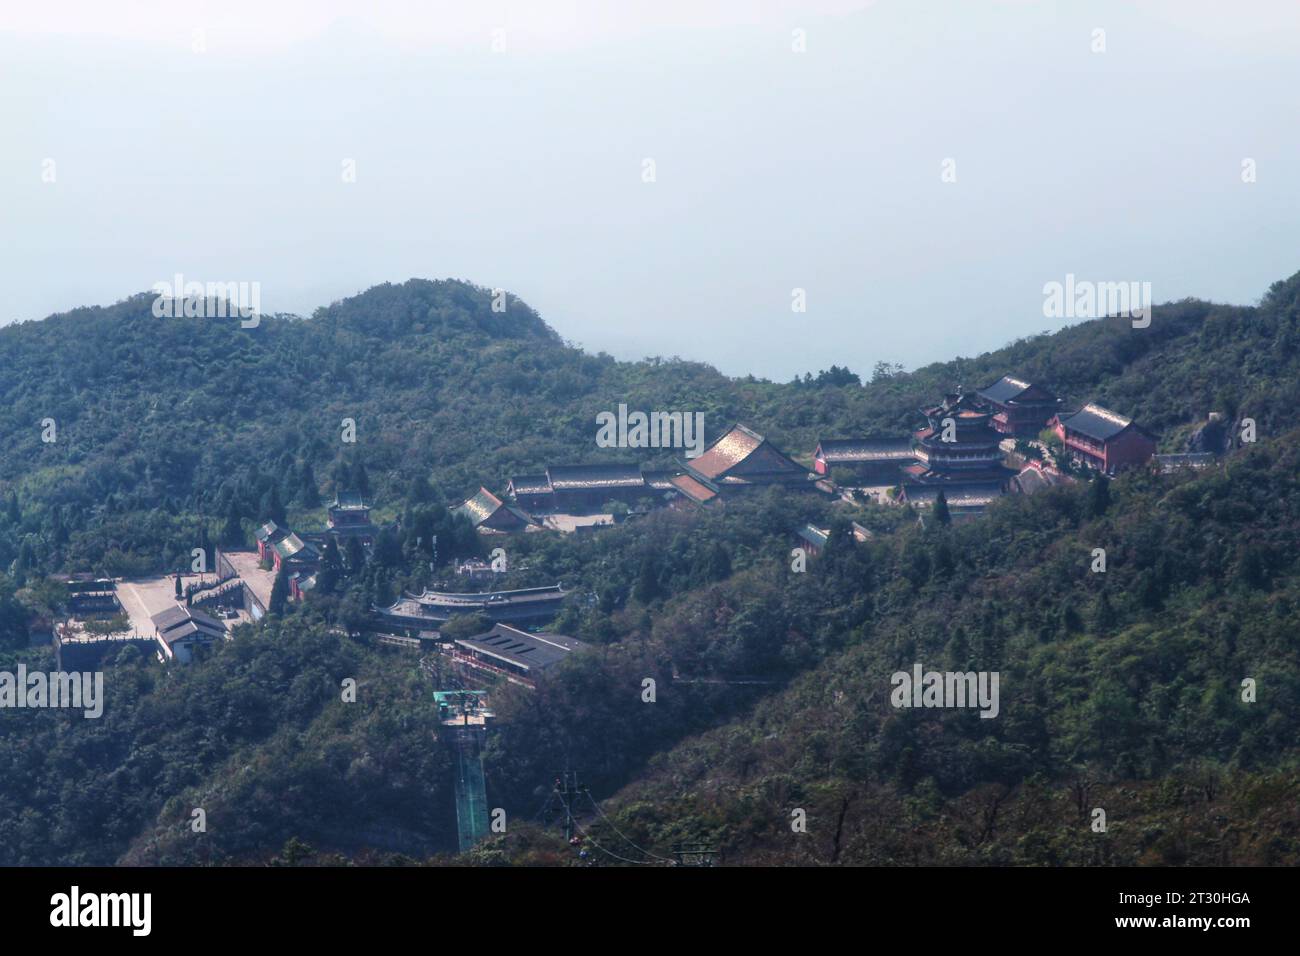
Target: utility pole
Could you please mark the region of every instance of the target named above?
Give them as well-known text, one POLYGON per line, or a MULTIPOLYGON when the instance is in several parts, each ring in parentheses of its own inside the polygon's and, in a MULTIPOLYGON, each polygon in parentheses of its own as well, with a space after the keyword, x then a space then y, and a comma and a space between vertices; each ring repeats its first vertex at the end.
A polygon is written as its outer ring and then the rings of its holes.
MULTIPOLYGON (((566 842, 571 842, 574 836, 575 824, 572 810, 575 799, 587 791, 586 785, 580 782, 578 771, 565 770, 557 772, 552 794, 560 799, 564 815, 564 829, 566 842)), ((548 806, 548 818, 553 809, 553 800, 548 806)))

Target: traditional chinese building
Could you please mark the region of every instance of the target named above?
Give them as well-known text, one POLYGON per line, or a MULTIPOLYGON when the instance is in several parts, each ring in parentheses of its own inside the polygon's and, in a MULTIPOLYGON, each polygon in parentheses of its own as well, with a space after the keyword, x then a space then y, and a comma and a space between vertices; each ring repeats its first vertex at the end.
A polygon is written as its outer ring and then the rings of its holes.
POLYGON ((96 579, 76 580, 68 579, 65 585, 68 593, 67 608, 73 615, 84 615, 97 613, 116 614, 122 610, 116 594, 116 582, 111 579, 96 579))
MULTIPOLYGON (((819 557, 823 551, 830 537, 830 528, 819 528, 811 524, 803 526, 795 532, 794 539, 795 546, 804 548, 806 553, 810 557, 819 557)), ((851 522, 850 527, 850 532, 857 543, 864 543, 872 537, 871 531, 857 522, 851 522)))
POLYGON ((524 531, 536 524, 531 517, 519 509, 507 504, 484 487, 480 487, 479 491, 454 509, 455 513, 461 514, 468 518, 478 531, 485 534, 500 534, 524 531))
POLYGON ((907 469, 905 475, 913 482, 927 484, 957 480, 1006 482, 1012 473, 1004 466, 1005 454, 1000 447, 1001 437, 992 427, 992 413, 979 406, 972 395, 959 393, 947 396, 942 403, 921 409, 928 425, 914 434, 913 445, 918 464, 907 469))
POLYGON ((708 504, 719 500, 719 492, 716 487, 697 479, 689 474, 680 474, 673 477, 670 482, 674 490, 680 497, 669 506, 674 508, 708 504))
POLYGON ((1000 447, 1002 437, 991 427, 992 412, 979 404, 973 395, 958 393, 946 396, 942 403, 921 409, 928 425, 914 434, 913 445, 917 463, 904 468, 901 500, 924 508, 933 507, 941 490, 951 512, 955 516, 981 513, 989 503, 1007 492, 1015 472, 1005 466, 1005 455, 1000 447))
POLYGON ((1153 458, 1156 446, 1155 436, 1131 419, 1097 405, 1090 403, 1075 413, 1059 414, 1053 419, 1053 428, 1065 449, 1065 453, 1079 463, 1107 474, 1114 474, 1123 469, 1145 464, 1153 458))
POLYGON ((178 605, 152 616, 150 620, 154 627, 160 661, 175 660, 181 663, 189 662, 198 648, 208 646, 226 638, 228 633, 225 624, 197 609, 178 605))
POLYGON ((847 470, 864 483, 881 484, 896 484, 901 480, 903 468, 917 462, 910 438, 868 437, 844 439, 820 439, 814 453, 814 469, 818 475, 829 475, 832 468, 847 470))
POLYGON ((274 546, 292 533, 288 529, 280 526, 272 520, 267 522, 258 529, 255 535, 259 560, 265 562, 273 561, 274 546))
POLYGON ((1004 376, 996 382, 977 393, 979 399, 992 413, 990 424, 995 431, 1004 436, 1028 438, 1038 435, 1049 423, 1060 407, 1061 401, 1043 386, 1009 376, 1004 376))
POLYGON ((948 503, 948 512, 955 522, 977 517, 985 512, 991 504, 1006 494, 1006 490, 998 485, 988 484, 956 482, 951 487, 942 485, 908 485, 903 488, 903 500, 914 507, 925 509, 933 508, 939 500, 939 493, 943 492, 944 501, 948 503))
POLYGON ((554 491, 548 474, 544 472, 539 474, 533 474, 511 477, 508 482, 506 492, 516 505, 530 514, 546 514, 556 510, 554 491))
POLYGON ((669 486, 659 473, 643 473, 639 465, 619 463, 592 463, 549 467, 546 472, 512 477, 507 484, 507 495, 521 508, 533 514, 583 513, 604 507, 612 502, 620 502, 631 506, 660 497, 669 486))
POLYGON ((639 464, 601 463, 554 466, 549 467, 547 472, 557 511, 568 512, 595 509, 614 501, 632 505, 652 494, 646 483, 639 464))
POLYGON ((652 471, 643 471, 643 477, 652 497, 660 502, 678 497, 673 481, 677 474, 676 470, 654 470, 652 471))
POLYGON ((342 545, 347 538, 359 538, 363 546, 371 547, 379 529, 370 520, 371 505, 365 502, 360 492, 352 491, 342 491, 337 494, 334 502, 328 506, 327 532, 335 536, 342 545))
POLYGON ((317 580, 317 574, 304 571, 294 571, 288 578, 290 599, 297 601, 302 601, 307 593, 315 588, 317 580))
POLYGON ((1025 463, 1013 481, 1014 488, 1021 494, 1030 495, 1064 483, 1070 483, 1074 480, 1069 478, 1054 468, 1044 466, 1041 462, 1032 460, 1025 463))
POLYGON ((558 614, 567 593, 558 584, 553 586, 503 591, 459 593, 425 590, 419 595, 405 594, 388 607, 373 609, 380 626, 418 634, 422 631, 434 630, 454 616, 480 614, 495 622, 538 623, 551 620, 558 614))
POLYGON ((282 567, 286 567, 289 574, 296 572, 312 573, 320 567, 320 553, 314 545, 306 542, 295 533, 289 532, 274 543, 269 550, 273 570, 278 574, 282 567))
POLYGON ((698 503, 703 503, 718 495, 728 495, 755 487, 776 485, 797 490, 810 490, 814 488, 814 475, 777 448, 761 435, 740 424, 735 424, 716 440, 699 456, 684 462, 685 473, 673 479, 672 484, 681 494, 698 503))
POLYGON ((583 642, 563 635, 544 633, 532 633, 504 624, 496 624, 490 631, 454 641, 453 659, 470 665, 512 674, 531 682, 542 672, 588 646, 583 642))

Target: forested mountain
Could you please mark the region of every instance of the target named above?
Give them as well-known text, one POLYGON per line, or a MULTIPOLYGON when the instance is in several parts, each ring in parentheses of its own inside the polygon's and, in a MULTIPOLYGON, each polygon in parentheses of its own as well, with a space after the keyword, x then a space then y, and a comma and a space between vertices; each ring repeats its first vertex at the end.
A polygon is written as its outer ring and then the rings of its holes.
POLYGON ((614 821, 589 825, 629 857, 685 839, 712 840, 730 862, 1295 862, 1296 830, 1300 488, 1300 437, 1291 418, 1300 396, 1300 273, 1248 308, 1187 301, 1157 306, 1149 329, 1104 319, 908 373, 880 361, 862 377, 841 369, 784 383, 727 378, 706 365, 667 358, 627 364, 567 345, 518 299, 494 313, 491 291, 456 281, 381 286, 303 317, 270 316, 246 330, 236 320, 155 318, 148 295, 0 330, 0 668, 52 666, 46 650, 26 648, 26 619, 58 599, 44 576, 63 571, 138 573, 169 571, 200 541, 246 543, 255 524, 278 513, 296 524, 313 520, 338 482, 365 487, 402 529, 342 581, 188 668, 163 668, 127 649, 108 667, 106 716, 95 722, 57 711, 0 713, 0 863, 331 861, 424 858, 455 849, 446 756, 435 741, 428 680, 413 660, 344 634, 371 603, 429 580, 425 543, 436 528, 442 562, 482 548, 445 505, 545 464, 594 459, 595 414, 617 407, 704 411, 709 438, 740 420, 804 459, 821 436, 907 433, 921 403, 1010 374, 1044 381, 1073 406, 1092 399, 1138 419, 1177 451, 1210 412, 1256 420, 1259 440, 1202 474, 1134 474, 1112 482, 1106 499, 1086 484, 1002 501, 979 523, 918 527, 904 511, 759 494, 720 511, 661 512, 588 538, 529 535, 518 540, 508 584, 564 583, 594 600, 570 606, 556 627, 600 645, 545 676, 536 691, 502 688, 487 763, 490 799, 519 824, 474 853, 479 861, 569 862, 563 841, 530 825, 556 766, 578 763, 614 821), (888 676, 917 660, 938 668, 1002 671, 1002 717, 893 710, 888 676), (810 520, 834 527, 826 553, 802 575, 789 570, 790 530, 810 520), (338 704, 343 678, 358 679, 359 707, 338 704), (201 841, 187 827, 194 806, 213 822, 201 841), (1101 837, 1088 826, 1091 809, 1105 807, 1111 828, 1101 837), (845 532, 849 518, 878 532, 864 545, 845 532), (1088 571, 1094 547, 1108 549, 1106 574, 1088 571), (791 832, 792 809, 808 811, 808 833, 791 832), (356 444, 340 441, 342 419, 356 420, 356 444), (1239 697, 1244 678, 1258 684, 1254 704, 1239 697), (659 686, 653 705, 640 697, 647 676, 659 686), (44 420, 53 418, 58 440, 42 442, 44 420))

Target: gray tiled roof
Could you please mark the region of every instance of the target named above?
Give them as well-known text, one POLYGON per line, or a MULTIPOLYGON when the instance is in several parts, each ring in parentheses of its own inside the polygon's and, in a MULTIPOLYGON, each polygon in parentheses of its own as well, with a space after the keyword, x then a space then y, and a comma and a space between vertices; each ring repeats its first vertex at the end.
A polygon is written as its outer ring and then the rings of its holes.
POLYGON ((533 474, 512 477, 509 481, 509 488, 515 494, 526 494, 535 495, 552 493, 551 481, 546 474, 533 474))
POLYGON ((158 636, 169 645, 184 637, 195 635, 213 639, 226 636, 226 628, 223 624, 202 611, 177 605, 152 616, 151 621, 155 626, 158 636))
POLYGON ((854 462, 895 461, 912 460, 915 456, 910 438, 883 437, 885 438, 874 438, 824 439, 819 442, 823 460, 830 464, 854 462))
POLYGON ((1132 424, 1132 420, 1095 404, 1088 404, 1076 413, 1057 416, 1062 424, 1074 431, 1099 441, 1105 441, 1116 436, 1132 424))
POLYGON ((601 463, 554 466, 547 468, 551 486, 556 490, 570 490, 612 488, 628 488, 643 487, 645 483, 639 465, 634 464, 601 463))
POLYGON ((534 634, 498 623, 489 632, 454 641, 460 648, 475 651, 533 671, 551 666, 587 646, 582 642, 566 636, 550 634, 534 634))
POLYGON ((1004 376, 996 382, 978 392, 979 395, 994 402, 1003 403, 1016 398, 1030 387, 1030 383, 1010 376, 1004 376))

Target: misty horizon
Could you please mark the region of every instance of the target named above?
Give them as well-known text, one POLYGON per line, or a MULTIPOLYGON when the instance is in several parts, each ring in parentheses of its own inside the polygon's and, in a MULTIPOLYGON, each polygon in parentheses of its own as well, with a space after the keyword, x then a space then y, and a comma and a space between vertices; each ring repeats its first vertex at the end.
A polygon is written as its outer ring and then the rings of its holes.
POLYGON ((520 296, 568 341, 627 360, 672 355, 778 381, 836 364, 866 371, 881 360, 913 368, 1064 327, 1043 314, 1043 286, 1071 274, 1093 281, 1150 281, 1156 303, 1191 298, 1254 304, 1277 276, 1294 273, 1300 189, 1283 173, 1300 153, 1300 130, 1287 122, 1300 72, 1288 51, 1300 35, 1300 12, 1284 3, 1246 3, 1227 13, 1208 3, 934 4, 922 18, 897 0, 828 0, 807 4, 638 5, 610 12, 588 4, 505 4, 486 12, 390 3, 360 12, 339 3, 181 13, 147 3, 131 18, 75 3, 76 19, 9 11, 0 16, 10 148, 0 160, 8 300, 0 325, 123 299, 179 272, 206 281, 259 281, 265 311, 302 315, 386 281, 453 276, 520 296), (807 312, 792 313, 793 291, 803 290, 807 312))

